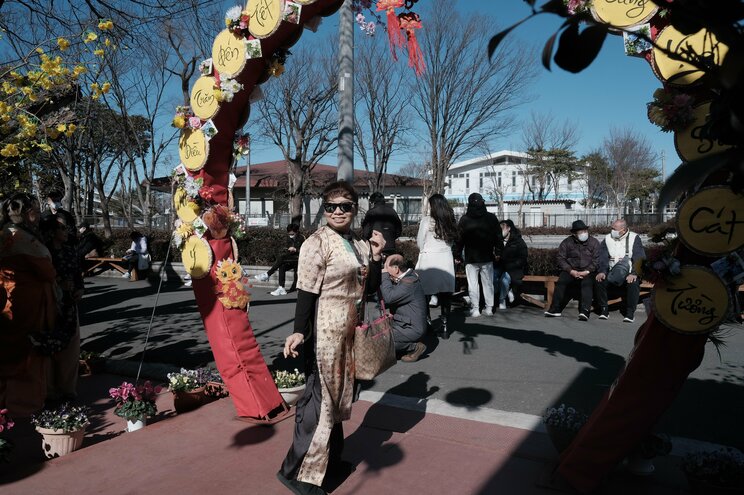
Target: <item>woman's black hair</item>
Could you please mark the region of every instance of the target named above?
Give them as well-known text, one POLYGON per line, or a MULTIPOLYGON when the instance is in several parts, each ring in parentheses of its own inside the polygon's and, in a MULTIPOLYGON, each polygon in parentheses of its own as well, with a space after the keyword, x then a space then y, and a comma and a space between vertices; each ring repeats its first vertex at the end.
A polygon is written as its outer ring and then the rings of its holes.
POLYGON ((436 238, 443 240, 446 242, 455 243, 457 239, 457 226, 453 210, 444 196, 440 194, 435 194, 429 197, 430 216, 434 219, 435 225, 434 233, 436 238))
POLYGON ((332 198, 339 196, 342 196, 350 200, 356 205, 358 202, 358 195, 351 184, 345 181, 338 181, 330 184, 322 191, 322 198, 323 202, 327 202, 332 198))
POLYGON ((4 226, 8 222, 18 224, 23 223, 20 217, 21 215, 38 204, 38 200, 33 196, 27 193, 15 193, 3 202, 0 212, 0 226, 4 226))

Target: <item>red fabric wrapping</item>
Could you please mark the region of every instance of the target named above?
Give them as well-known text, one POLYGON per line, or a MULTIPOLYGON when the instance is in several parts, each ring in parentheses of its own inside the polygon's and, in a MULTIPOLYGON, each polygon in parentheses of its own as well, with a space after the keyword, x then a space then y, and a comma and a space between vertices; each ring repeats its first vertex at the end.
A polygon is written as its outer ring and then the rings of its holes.
MULTIPOLYGON (((282 404, 282 400, 260 351, 246 312, 240 309, 228 309, 218 302, 216 292, 215 263, 209 275, 202 279, 194 279, 193 284, 197 305, 204 322, 206 333, 215 358, 215 362, 229 392, 239 416, 262 417, 282 404)), ((214 253, 215 261, 233 257, 230 238, 216 240, 210 238, 209 243, 214 253)))
POLYGON ((561 455, 558 471, 573 487, 583 493, 588 493, 597 488, 602 480, 618 463, 635 449, 675 399, 689 374, 699 366, 704 354, 706 335, 685 335, 672 331, 651 315, 638 331, 632 355, 613 386, 604 397, 569 448, 561 455))

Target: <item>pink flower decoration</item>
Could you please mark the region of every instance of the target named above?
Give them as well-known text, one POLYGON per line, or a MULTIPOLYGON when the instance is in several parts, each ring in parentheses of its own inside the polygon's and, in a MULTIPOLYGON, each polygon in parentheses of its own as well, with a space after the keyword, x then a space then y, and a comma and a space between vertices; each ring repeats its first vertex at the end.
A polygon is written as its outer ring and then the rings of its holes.
POLYGON ((188 119, 189 125, 192 129, 197 129, 201 128, 202 124, 201 121, 202 120, 197 117, 193 116, 188 119))

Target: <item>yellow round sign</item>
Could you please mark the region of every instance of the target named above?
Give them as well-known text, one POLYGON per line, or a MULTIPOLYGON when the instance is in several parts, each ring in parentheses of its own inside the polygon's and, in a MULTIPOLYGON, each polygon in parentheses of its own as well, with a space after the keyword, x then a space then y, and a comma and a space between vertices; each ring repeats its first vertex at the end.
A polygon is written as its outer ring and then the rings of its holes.
POLYGON ((728 291, 723 281, 710 269, 697 266, 683 266, 679 276, 658 282, 653 290, 653 305, 655 314, 665 325, 678 332, 691 334, 704 333, 714 329, 724 320, 728 312, 729 304, 729 298, 728 291))
POLYGON ((591 3, 591 11, 594 18, 600 22, 603 22, 613 27, 620 29, 632 27, 647 22, 658 10, 658 6, 653 2, 646 0, 593 0, 591 3))
POLYGON ((250 33, 255 37, 260 39, 268 37, 277 30, 281 22, 282 14, 283 0, 248 0, 246 9, 250 17, 249 26, 250 33))
POLYGON ((675 147, 681 159, 685 161, 692 161, 707 155, 712 155, 724 151, 731 147, 716 141, 702 137, 702 130, 709 117, 710 109, 710 102, 703 102, 693 108, 693 119, 690 125, 686 128, 680 131, 675 131, 674 136, 675 147))
POLYGON ((687 199, 680 205, 677 217, 677 229, 681 239, 690 249, 700 254, 711 256, 723 256, 744 246, 744 195, 736 193, 727 187, 711 187, 700 191, 687 199))
POLYGON ((212 51, 212 57, 214 68, 220 73, 235 76, 242 70, 246 62, 246 46, 244 40, 238 37, 227 29, 225 29, 217 35, 213 44, 212 51))
POLYGON ((182 250, 182 261, 186 270, 193 279, 199 279, 208 275, 213 263, 213 253, 207 241, 194 235, 187 239, 182 250))
POLYGON ((691 52, 704 58, 706 64, 720 66, 728 50, 728 46, 718 41, 714 34, 704 29, 689 35, 682 34, 672 26, 668 26, 661 31, 655 41, 656 47, 652 49, 655 72, 662 81, 675 85, 684 86, 694 84, 703 76, 703 72, 687 62, 673 59, 661 50, 664 49, 689 61, 691 52))
POLYGON ((197 219, 200 211, 198 204, 191 199, 183 188, 180 187, 176 189, 173 197, 174 207, 180 220, 187 223, 191 223, 197 219))
POLYGON ((308 5, 313 3, 318 0, 294 0, 296 4, 297 3, 303 5, 308 5))
POLYGON ((194 172, 200 170, 206 163, 209 151, 208 142, 204 133, 200 130, 184 129, 181 134, 179 141, 179 152, 180 160, 188 170, 194 172))
POLYGON ((219 107, 219 103, 214 95, 215 78, 210 76, 201 76, 195 83, 192 89, 190 99, 191 108, 196 116, 203 120, 207 120, 211 118, 216 114, 219 107))

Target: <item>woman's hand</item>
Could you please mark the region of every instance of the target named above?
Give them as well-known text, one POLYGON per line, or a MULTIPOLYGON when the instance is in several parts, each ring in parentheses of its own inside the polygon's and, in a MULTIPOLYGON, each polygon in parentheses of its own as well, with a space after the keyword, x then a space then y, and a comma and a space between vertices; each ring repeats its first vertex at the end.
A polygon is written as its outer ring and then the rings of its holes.
POLYGON ((285 339, 284 354, 284 358, 290 357, 294 358, 298 356, 297 347, 303 343, 304 337, 302 333, 294 333, 289 336, 285 339))
POLYGON ((372 256, 375 261, 379 261, 381 257, 382 250, 384 249, 386 243, 382 233, 376 230, 373 230, 371 235, 370 242, 372 252, 372 256))

